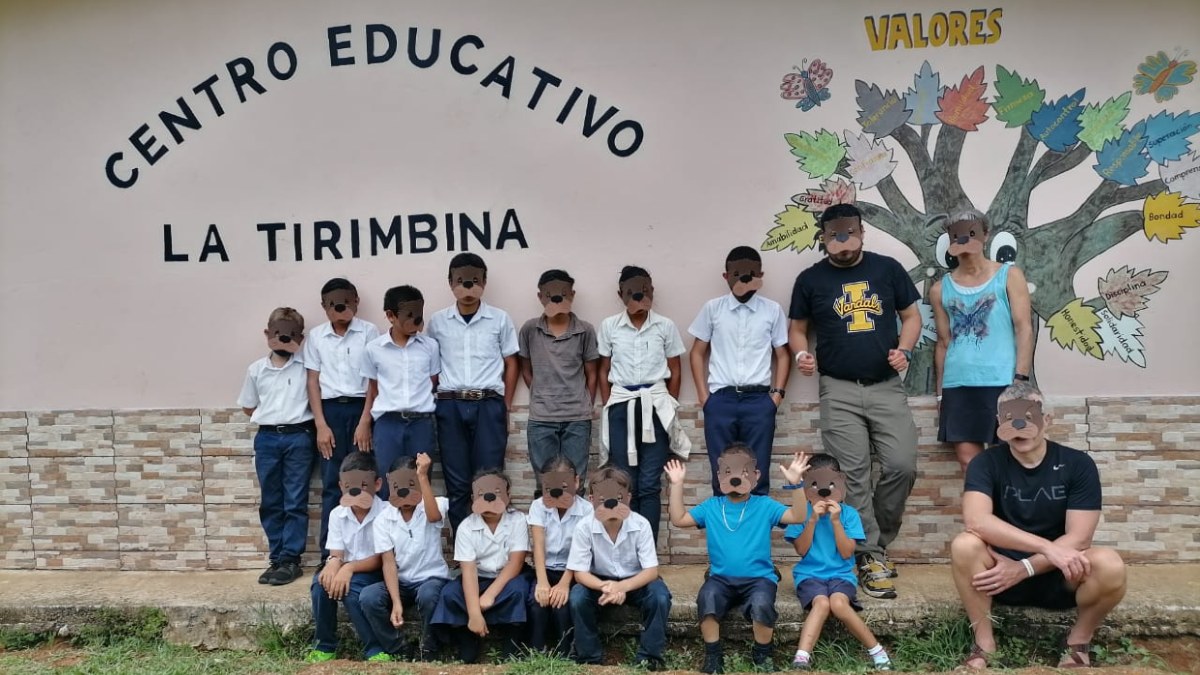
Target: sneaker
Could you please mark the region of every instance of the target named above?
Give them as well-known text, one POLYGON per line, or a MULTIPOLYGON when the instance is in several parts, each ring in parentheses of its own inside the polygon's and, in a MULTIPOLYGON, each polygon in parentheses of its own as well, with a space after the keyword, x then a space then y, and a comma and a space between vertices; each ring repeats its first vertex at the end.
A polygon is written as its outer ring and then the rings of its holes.
POLYGON ((755 645, 752 648, 751 657, 755 672, 775 672, 775 668, 772 653, 773 645, 767 645, 763 646, 755 645))
POLYGON ((811 670, 811 657, 798 654, 796 654, 791 664, 791 668, 794 670, 799 670, 806 671, 811 670))
POLYGON ((316 649, 311 649, 304 659, 305 663, 320 663, 329 661, 336 658, 336 654, 332 652, 328 652, 316 649))
POLYGON ((386 652, 380 652, 366 659, 367 662, 392 662, 395 660, 391 655, 386 652))
POLYGON ((267 570, 262 573, 258 578, 258 584, 269 584, 272 577, 276 574, 280 566, 277 562, 271 562, 267 570))
POLYGON ((883 660, 885 661, 874 662, 874 669, 877 671, 892 671, 892 665, 890 660, 883 660))
POLYGON ((860 586, 865 594, 875 598, 888 599, 893 599, 897 597, 895 586, 883 564, 870 554, 864 554, 858 558, 857 570, 860 586))
POLYGON ((899 577, 896 565, 887 556, 885 551, 882 563, 888 574, 888 578, 894 579, 899 577))
POLYGON ((300 564, 294 561, 290 561, 279 564, 278 568, 272 576, 268 578, 268 585, 279 586, 289 584, 299 578, 302 574, 302 570, 300 564))

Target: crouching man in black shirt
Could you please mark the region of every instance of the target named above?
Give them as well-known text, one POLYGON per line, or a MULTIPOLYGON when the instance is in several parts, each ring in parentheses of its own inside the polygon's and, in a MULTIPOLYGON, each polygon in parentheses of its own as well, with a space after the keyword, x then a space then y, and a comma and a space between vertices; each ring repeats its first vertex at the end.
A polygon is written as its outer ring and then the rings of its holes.
POLYGON ((1027 382, 1016 382, 1000 395, 998 403, 998 436, 1005 441, 973 458, 966 472, 963 512, 966 530, 952 541, 951 552, 953 579, 974 631, 975 643, 963 666, 974 669, 985 668, 997 645, 989 615, 992 603, 1060 609, 1078 608, 1077 620, 1066 637, 1067 648, 1058 667, 1085 667, 1090 665, 1090 642, 1095 630, 1123 597, 1126 589, 1125 564, 1115 550, 1091 546, 1100 515, 1101 486, 1096 465, 1086 453, 1046 440, 1045 431, 1052 417, 1044 412, 1042 392, 1027 382))

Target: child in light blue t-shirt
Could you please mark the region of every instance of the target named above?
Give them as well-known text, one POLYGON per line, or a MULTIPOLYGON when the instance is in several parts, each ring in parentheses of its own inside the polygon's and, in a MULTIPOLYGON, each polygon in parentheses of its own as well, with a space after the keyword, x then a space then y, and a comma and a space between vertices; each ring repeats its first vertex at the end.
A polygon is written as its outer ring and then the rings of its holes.
POLYGON ((804 523, 790 525, 785 532, 785 539, 792 543, 800 559, 794 567, 793 574, 797 596, 808 615, 803 625, 797 651, 792 664, 794 669, 808 670, 811 666, 811 653, 830 613, 837 617, 866 648, 877 670, 891 670, 891 663, 887 653, 857 612, 862 609, 856 598, 857 579, 854 569, 856 542, 866 540, 859 511, 841 501, 845 494, 845 478, 835 457, 818 453, 810 458, 800 492, 807 503, 804 523))
MULTIPOLYGON (((778 525, 798 524, 804 504, 804 496, 798 493, 792 509, 766 496, 750 494, 761 478, 754 452, 747 445, 735 443, 724 450, 717 460, 717 479, 722 495, 709 498, 686 512, 682 500, 685 466, 674 459, 665 467, 671 484, 669 502, 671 522, 676 527, 696 527, 704 529, 710 562, 710 573, 697 595, 697 613, 706 650, 701 671, 708 673, 723 673, 723 653, 720 637, 720 623, 732 608, 741 606, 747 619, 751 621, 755 644, 752 651, 752 660, 758 670, 774 670, 771 660, 773 634, 777 616, 775 605, 778 577, 771 557, 771 530, 778 525)), ((789 484, 799 481, 804 472, 805 455, 796 455, 791 466, 779 466, 789 484)))

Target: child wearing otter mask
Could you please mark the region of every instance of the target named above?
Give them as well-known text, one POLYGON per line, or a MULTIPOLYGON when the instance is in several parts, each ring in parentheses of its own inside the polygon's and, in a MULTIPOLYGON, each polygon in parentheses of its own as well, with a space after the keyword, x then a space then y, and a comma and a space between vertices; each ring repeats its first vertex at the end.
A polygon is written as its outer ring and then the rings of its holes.
POLYGON ((449 627, 459 647, 458 656, 464 663, 475 663, 479 660, 482 638, 494 632, 503 639, 502 650, 508 655, 515 653, 519 637, 527 618, 528 581, 521 574, 526 554, 530 550, 527 517, 510 505, 510 480, 499 470, 487 470, 476 475, 471 486, 471 514, 462 523, 456 536, 454 559, 460 563, 461 576, 444 587, 431 623, 449 627))
POLYGON ((363 645, 364 657, 369 661, 390 660, 390 656, 382 649, 361 609, 360 594, 363 589, 381 580, 380 557, 376 552, 373 538, 374 522, 387 504, 377 497, 381 482, 376 471, 374 458, 363 452, 353 452, 341 464, 339 478, 342 493, 339 506, 331 512, 328 544, 330 552, 325 564, 313 578, 311 593, 315 632, 315 643, 306 660, 310 662, 323 662, 335 658, 337 646, 337 603, 342 602, 363 645))
POLYGON ((300 353, 304 332, 304 319, 295 309, 280 306, 270 314, 264 334, 270 353, 249 366, 238 401, 244 412, 258 427, 254 440, 254 464, 261 491, 260 520, 269 544, 269 568, 257 578, 259 584, 282 585, 290 583, 301 576, 300 559, 306 548, 308 521, 308 487, 315 456, 313 415, 309 407, 305 385, 307 377, 300 353))

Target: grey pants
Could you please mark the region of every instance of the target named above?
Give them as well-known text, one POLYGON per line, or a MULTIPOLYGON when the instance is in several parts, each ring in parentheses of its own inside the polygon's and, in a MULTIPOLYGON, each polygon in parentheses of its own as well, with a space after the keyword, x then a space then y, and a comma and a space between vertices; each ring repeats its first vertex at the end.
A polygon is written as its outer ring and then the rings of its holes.
POLYGON ((867 541, 858 547, 857 553, 882 554, 899 532, 907 499, 913 487, 916 469, 917 433, 902 380, 898 377, 872 385, 864 385, 827 376, 820 376, 820 427, 824 450, 836 458, 846 476, 846 501, 860 513, 867 541), (872 492, 872 460, 879 461, 880 474, 872 492))

